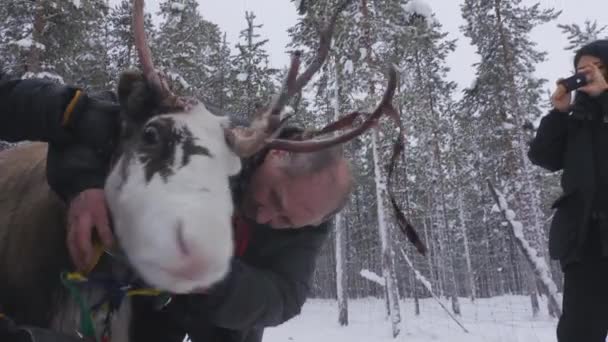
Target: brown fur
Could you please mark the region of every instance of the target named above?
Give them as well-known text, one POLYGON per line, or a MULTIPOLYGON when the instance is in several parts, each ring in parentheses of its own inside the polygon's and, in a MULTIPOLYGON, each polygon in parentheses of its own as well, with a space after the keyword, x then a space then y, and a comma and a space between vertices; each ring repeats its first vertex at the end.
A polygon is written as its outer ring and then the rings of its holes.
POLYGON ((42 143, 27 143, 0 153, 0 246, 0 305, 8 315, 17 321, 46 327, 54 315, 54 306, 62 299, 61 291, 56 291, 60 286, 59 274, 61 270, 70 270, 71 266, 65 242, 65 219, 66 207, 49 187, 46 180, 45 173, 47 145, 42 143))

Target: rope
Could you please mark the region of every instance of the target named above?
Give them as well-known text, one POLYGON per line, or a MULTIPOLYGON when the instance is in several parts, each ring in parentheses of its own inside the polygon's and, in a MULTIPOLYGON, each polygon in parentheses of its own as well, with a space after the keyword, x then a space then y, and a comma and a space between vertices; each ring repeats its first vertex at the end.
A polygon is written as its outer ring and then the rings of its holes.
POLYGON ((72 296, 79 306, 80 310, 80 328, 79 332, 85 337, 93 339, 97 342, 104 342, 109 341, 109 328, 111 315, 119 308, 122 301, 125 297, 142 296, 161 296, 165 305, 169 302, 171 296, 157 289, 151 288, 135 288, 128 284, 122 284, 110 276, 96 275, 89 275, 98 263, 105 251, 100 243, 94 243, 95 255, 92 264, 86 269, 84 273, 74 272, 62 272, 60 276, 62 284, 67 288, 72 296), (91 286, 93 285, 99 285, 105 289, 106 293, 99 302, 89 308, 79 289, 78 286, 91 286), (93 314, 103 309, 107 313, 104 322, 103 332, 99 337, 96 331, 93 319, 93 314))

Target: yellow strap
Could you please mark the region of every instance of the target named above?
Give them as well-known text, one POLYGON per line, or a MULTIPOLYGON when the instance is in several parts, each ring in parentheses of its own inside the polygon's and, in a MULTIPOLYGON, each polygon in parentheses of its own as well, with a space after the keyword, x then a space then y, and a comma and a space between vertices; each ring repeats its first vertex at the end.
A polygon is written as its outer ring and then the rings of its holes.
POLYGON ((130 290, 127 292, 127 296, 158 296, 162 293, 159 290, 151 288, 143 288, 145 289, 130 290))
POLYGON ((82 95, 82 91, 78 90, 76 90, 75 94, 70 102, 66 108, 65 112, 63 113, 62 126, 66 126, 68 123, 70 119, 74 109, 79 99, 82 95))
POLYGON ((72 281, 86 281, 87 279, 85 276, 80 273, 76 272, 66 273, 66 279, 72 281))
POLYGON ((99 262, 100 259, 104 252, 104 249, 100 242, 94 242, 93 246, 94 248, 94 257, 92 262, 87 268, 84 273, 85 274, 89 274, 93 269, 99 262))

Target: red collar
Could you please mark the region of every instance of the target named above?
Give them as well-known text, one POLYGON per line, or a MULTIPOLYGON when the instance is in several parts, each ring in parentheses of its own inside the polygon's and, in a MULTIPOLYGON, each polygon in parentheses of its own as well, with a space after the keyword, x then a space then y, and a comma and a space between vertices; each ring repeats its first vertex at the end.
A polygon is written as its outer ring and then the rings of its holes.
POLYGON ((251 239, 251 226, 247 221, 237 214, 233 216, 234 245, 234 252, 235 256, 242 257, 245 253, 251 239))

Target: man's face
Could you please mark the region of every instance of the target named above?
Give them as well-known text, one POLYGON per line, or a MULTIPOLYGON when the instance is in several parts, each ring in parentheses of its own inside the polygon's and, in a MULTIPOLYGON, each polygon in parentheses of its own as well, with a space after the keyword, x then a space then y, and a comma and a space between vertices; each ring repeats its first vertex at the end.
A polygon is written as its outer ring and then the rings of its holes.
POLYGON ((254 172, 247 190, 245 193, 241 207, 244 215, 260 224, 267 224, 276 229, 298 228, 304 226, 321 224, 324 218, 338 207, 345 190, 348 171, 345 163, 339 162, 334 166, 313 175, 293 177, 287 174, 284 169, 286 152, 271 150, 262 165, 254 172))

